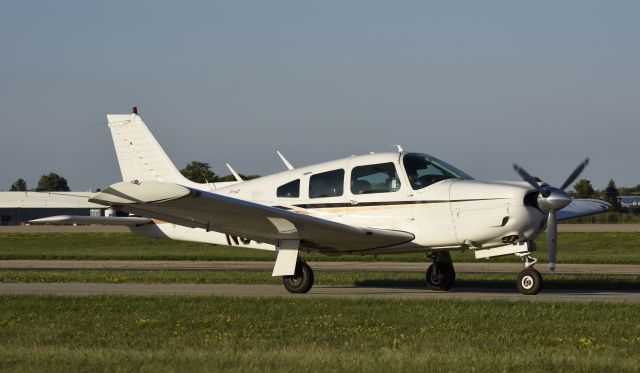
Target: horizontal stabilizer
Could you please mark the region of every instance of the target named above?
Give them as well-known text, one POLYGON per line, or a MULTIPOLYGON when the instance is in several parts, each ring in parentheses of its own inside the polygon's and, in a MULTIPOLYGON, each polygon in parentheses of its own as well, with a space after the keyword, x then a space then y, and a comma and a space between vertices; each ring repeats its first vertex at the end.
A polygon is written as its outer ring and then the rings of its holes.
POLYGON ((82 216, 60 215, 59 216, 55 216, 37 219, 29 221, 29 224, 40 225, 68 225, 72 224, 83 225, 106 225, 127 226, 131 226, 147 224, 152 222, 152 219, 140 217, 115 217, 93 216, 82 216))

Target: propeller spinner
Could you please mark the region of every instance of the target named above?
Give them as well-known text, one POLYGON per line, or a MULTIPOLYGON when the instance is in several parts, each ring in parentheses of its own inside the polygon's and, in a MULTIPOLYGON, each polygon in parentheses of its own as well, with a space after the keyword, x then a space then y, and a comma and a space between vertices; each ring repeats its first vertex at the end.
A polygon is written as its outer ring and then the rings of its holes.
POLYGON ((547 243, 549 259, 549 268, 552 273, 555 271, 557 247, 557 227, 556 212, 562 209, 571 203, 572 199, 564 190, 571 185, 589 163, 588 157, 572 172, 559 189, 545 184, 540 184, 525 170, 516 164, 514 164, 515 171, 527 182, 538 191, 537 203, 540 210, 548 214, 547 227, 547 243))

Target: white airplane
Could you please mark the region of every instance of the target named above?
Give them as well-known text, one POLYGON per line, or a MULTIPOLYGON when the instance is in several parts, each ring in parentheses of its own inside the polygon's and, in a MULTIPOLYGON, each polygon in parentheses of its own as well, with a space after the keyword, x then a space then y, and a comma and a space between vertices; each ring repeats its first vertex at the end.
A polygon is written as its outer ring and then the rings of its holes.
POLYGON ((513 165, 525 182, 480 182, 452 165, 426 154, 405 152, 398 145, 398 152, 359 155, 296 169, 278 152, 287 167, 286 171, 252 180, 223 183, 198 184, 185 179, 171 161, 135 109, 132 114, 107 116, 123 180, 93 195, 89 200, 131 215, 123 217, 84 217, 60 216, 34 220, 31 224, 116 224, 129 226, 133 232, 154 238, 166 238, 274 251, 277 255, 272 276, 283 276, 284 287, 291 293, 304 293, 310 290, 314 281, 313 271, 298 253, 349 254, 371 254, 426 253, 433 261, 426 271, 426 284, 429 289, 447 291, 454 285, 455 273, 450 250, 473 250, 476 258, 489 258, 514 254, 524 259, 524 268, 517 277, 517 287, 522 294, 531 295, 539 292, 543 278, 533 267, 537 261, 532 254, 536 248, 533 241, 547 228, 551 271, 555 268, 556 257, 557 221, 604 212, 611 206, 599 200, 574 200, 563 191, 577 178, 589 161, 584 160, 559 188, 536 182, 523 168, 513 165))

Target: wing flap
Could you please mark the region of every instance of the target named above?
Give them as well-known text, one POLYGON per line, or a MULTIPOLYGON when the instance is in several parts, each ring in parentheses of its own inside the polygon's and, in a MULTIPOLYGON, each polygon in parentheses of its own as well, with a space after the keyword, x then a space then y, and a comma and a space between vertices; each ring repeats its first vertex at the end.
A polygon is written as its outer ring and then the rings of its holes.
POLYGON ((344 251, 363 250, 396 245, 414 240, 414 235, 407 232, 356 227, 306 215, 298 214, 273 207, 213 193, 197 190, 174 184, 152 181, 143 181, 138 183, 124 182, 115 184, 92 197, 89 201, 112 206, 117 206, 120 210, 185 226, 201 228, 272 244, 276 244, 282 240, 300 240, 305 247, 328 250, 344 251))
POLYGON ((93 216, 82 216, 61 215, 57 216, 53 216, 44 218, 36 219, 29 221, 29 224, 38 225, 45 225, 49 224, 54 225, 67 225, 71 224, 82 225, 106 225, 129 226, 141 225, 151 223, 153 219, 138 217, 115 217, 93 216))

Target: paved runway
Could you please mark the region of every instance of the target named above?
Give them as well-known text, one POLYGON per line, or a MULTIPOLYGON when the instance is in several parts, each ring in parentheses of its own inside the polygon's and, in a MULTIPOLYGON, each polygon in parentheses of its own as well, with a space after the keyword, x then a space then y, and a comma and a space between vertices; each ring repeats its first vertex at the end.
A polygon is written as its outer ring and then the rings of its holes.
POLYGON ((443 300, 447 299, 464 300, 546 301, 566 301, 623 302, 640 303, 640 291, 606 291, 584 290, 550 290, 544 291, 535 296, 524 296, 511 289, 482 289, 468 288, 454 289, 448 292, 434 292, 422 288, 388 287, 338 286, 315 286, 308 294, 289 294, 281 285, 223 285, 201 284, 115 284, 81 283, 0 283, 0 294, 38 294, 83 296, 101 294, 138 295, 207 295, 281 297, 343 298, 356 299, 361 298, 417 300, 443 300))
MULTIPOLYGON (((395 299, 414 299, 418 300, 439 299, 552 301, 595 301, 640 302, 640 291, 567 290, 545 290, 536 296, 523 296, 514 289, 476 288, 455 288, 449 292, 433 292, 421 287, 316 286, 306 295, 291 295, 280 285, 201 284, 115 284, 93 283, 0 283, 0 294, 46 294, 69 295, 119 294, 128 295, 151 295, 155 294, 180 295, 272 296, 395 299)), ((0 270, 44 271, 49 270, 170 270, 195 271, 272 271, 273 262, 244 261, 89 261, 41 260, 9 260, 0 262, 0 270)), ((367 272, 423 272, 429 263, 377 262, 310 262, 311 266, 318 271, 367 272)), ((640 275, 640 265, 559 264, 557 272, 571 274, 617 274, 640 275)), ((455 263, 457 273, 499 273, 503 272, 516 273, 522 269, 522 263, 494 263, 492 262, 455 263)), ((544 273, 549 271, 546 266, 540 265, 536 268, 544 273)))
MULTIPOLYGON (((227 271, 271 271, 274 265, 273 261, 143 261, 49 260, 5 260, 0 262, 0 270, 50 270, 54 271, 73 270, 96 270, 100 269, 117 270, 134 270, 227 271)), ((424 272, 429 264, 427 260, 423 263, 389 262, 319 262, 308 261, 314 270, 323 271, 356 272, 424 272)), ((561 264, 557 264, 557 274, 613 274, 640 275, 640 265, 592 264, 561 264)), ((516 273, 523 269, 522 263, 471 262, 472 263, 454 263, 457 273, 516 273)), ((542 273, 548 273, 548 268, 543 262, 535 267, 542 273)))

